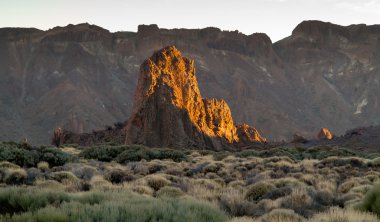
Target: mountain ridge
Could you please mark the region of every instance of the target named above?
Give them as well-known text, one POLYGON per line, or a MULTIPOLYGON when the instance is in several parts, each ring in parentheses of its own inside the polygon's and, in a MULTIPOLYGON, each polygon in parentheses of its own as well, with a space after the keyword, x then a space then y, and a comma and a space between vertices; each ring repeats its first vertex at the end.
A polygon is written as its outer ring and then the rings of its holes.
POLYGON ((78 133, 104 129, 104 126, 122 121, 131 114, 134 87, 137 83, 138 65, 154 51, 167 45, 176 45, 186 56, 196 60, 199 86, 205 97, 223 99, 229 104, 234 119, 254 125, 270 140, 289 140, 294 133, 299 133, 312 138, 321 127, 327 127, 338 135, 343 134, 347 129, 363 126, 380 124, 380 119, 375 114, 379 112, 379 101, 375 96, 378 92, 380 51, 379 29, 377 25, 369 26, 358 25, 350 26, 338 26, 338 36, 335 32, 336 26, 328 23, 307 21, 290 36, 274 43, 264 34, 245 35, 238 32, 222 31, 216 28, 210 28, 190 30, 184 29, 161 29, 156 26, 140 26, 138 32, 118 32, 112 33, 93 25, 86 24, 58 28, 45 31, 34 29, 0 29, 0 106, 1 120, 3 124, 0 128, 2 140, 17 140, 26 136, 31 142, 44 143, 48 142, 54 128, 60 126, 78 133), (304 25, 314 27, 310 30, 327 30, 327 32, 316 32, 323 37, 323 41, 301 33, 304 25))

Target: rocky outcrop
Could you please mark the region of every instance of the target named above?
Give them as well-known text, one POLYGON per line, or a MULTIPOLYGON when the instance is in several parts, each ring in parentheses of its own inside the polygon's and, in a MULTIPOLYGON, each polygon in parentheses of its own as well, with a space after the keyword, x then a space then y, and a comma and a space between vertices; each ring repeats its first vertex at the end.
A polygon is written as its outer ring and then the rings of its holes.
POLYGON ((303 136, 300 135, 296 133, 296 134, 293 135, 293 139, 292 139, 291 143, 296 143, 294 144, 301 143, 306 143, 310 141, 308 140, 303 136))
POLYGON ((334 137, 333 136, 330 131, 326 128, 321 128, 317 136, 318 139, 323 140, 330 140, 334 137))
POLYGON ((143 144, 149 146, 164 147, 187 148, 193 147, 202 148, 222 149, 233 143, 238 142, 239 140, 229 107, 225 101, 213 99, 202 99, 198 86, 195 74, 194 61, 183 57, 179 50, 175 46, 170 46, 156 52, 147 60, 141 65, 139 79, 135 95, 133 113, 128 122, 126 129, 126 136, 125 143, 130 144, 143 144))
POLYGON ((238 148, 242 145, 249 145, 253 143, 265 143, 266 139, 260 136, 257 130, 244 123, 237 128, 234 124, 229 106, 224 100, 202 98, 195 74, 194 61, 182 56, 181 52, 175 46, 168 46, 156 52, 141 65, 138 84, 136 88, 132 115, 126 122, 107 127, 106 130, 95 131, 81 134, 75 133, 59 128, 54 131, 53 144, 57 146, 64 144, 76 143, 85 146, 107 142, 131 144, 141 144, 152 147, 192 148, 221 150, 238 148))
POLYGON ((242 145, 243 145, 254 143, 266 143, 266 138, 262 137, 258 131, 254 128, 246 124, 241 124, 237 126, 237 132, 239 140, 239 144, 242 145))

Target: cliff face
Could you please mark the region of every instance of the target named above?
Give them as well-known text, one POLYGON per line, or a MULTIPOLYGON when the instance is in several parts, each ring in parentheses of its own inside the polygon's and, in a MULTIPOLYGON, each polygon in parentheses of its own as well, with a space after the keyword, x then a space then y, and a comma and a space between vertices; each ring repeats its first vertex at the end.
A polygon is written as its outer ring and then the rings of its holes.
POLYGON ((61 127, 77 133, 103 130, 105 126, 122 121, 132 114, 133 93, 138 81, 139 65, 156 50, 168 45, 175 45, 187 57, 194 59, 199 87, 204 97, 222 99, 228 103, 235 121, 253 125, 271 140, 289 139, 296 132, 308 137, 313 137, 323 125, 339 136, 347 129, 359 126, 380 124, 380 102, 378 97, 380 77, 380 26, 355 25, 346 27, 317 21, 306 21, 297 26, 291 36, 273 44, 267 36, 259 33, 247 36, 237 32, 228 32, 213 28, 195 30, 179 29, 167 30, 153 26, 140 26, 137 33, 127 32, 111 33, 97 26, 86 24, 58 27, 47 31, 13 28, 0 29, 0 122, 0 140, 19 140, 26 136, 31 143, 49 143, 55 127, 61 127))
POLYGON ((174 46, 170 46, 158 51, 141 65, 140 70, 140 74, 135 95, 133 112, 126 127, 126 138, 125 142, 128 144, 142 144, 150 146, 165 147, 194 147, 203 148, 210 147, 216 149, 221 149, 229 143, 237 142, 236 128, 234 125, 228 105, 223 101, 202 99, 198 86, 195 74, 194 61, 184 58, 181 54, 174 46))

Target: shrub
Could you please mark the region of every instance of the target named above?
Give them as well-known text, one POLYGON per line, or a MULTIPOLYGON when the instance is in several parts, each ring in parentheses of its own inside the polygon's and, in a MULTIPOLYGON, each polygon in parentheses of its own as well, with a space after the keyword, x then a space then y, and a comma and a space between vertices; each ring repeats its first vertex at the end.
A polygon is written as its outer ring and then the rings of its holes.
POLYGON ((147 184, 156 191, 157 191, 163 187, 169 185, 170 183, 171 182, 164 177, 159 175, 152 175, 147 178, 147 184))
POLYGON ((256 207, 255 204, 245 199, 239 195, 238 195, 225 194, 220 197, 219 204, 221 208, 222 209, 231 215, 236 216, 254 216, 254 212, 256 207))
POLYGON ((91 178, 97 173, 97 169, 91 166, 80 166, 78 167, 73 169, 73 173, 78 177, 87 181, 92 179, 91 178))
POLYGON ((3 161, 1 162, 0 163, 0 168, 5 168, 16 169, 20 168, 18 165, 11 163, 7 161, 3 161))
POLYGON ((349 209, 331 208, 328 212, 324 213, 320 213, 313 216, 309 221, 310 222, 324 222, 329 221, 333 222, 337 221, 348 222, 378 222, 379 220, 376 216, 368 213, 365 213, 349 209))
POLYGON ((54 180, 36 179, 34 183, 35 187, 43 189, 49 189, 59 191, 57 190, 63 191, 65 188, 66 187, 62 184, 54 180))
POLYGON ((151 187, 142 185, 134 185, 136 186, 132 186, 131 190, 134 192, 141 194, 148 195, 150 196, 153 195, 154 191, 151 187))
MULTIPOLYGON (((5 203, 0 210, 7 209, 8 205, 13 210, 12 204, 23 201, 25 208, 18 212, 26 212, 21 214, 15 215, 11 218, 14 221, 37 221, 40 217, 43 221, 47 217, 51 216, 50 221, 56 218, 60 220, 77 221, 107 221, 111 222, 122 221, 177 221, 222 222, 228 219, 227 215, 223 212, 210 204, 191 199, 153 198, 121 191, 117 192, 107 192, 101 195, 96 193, 84 195, 63 195, 60 191, 55 196, 51 196, 52 193, 44 191, 38 191, 33 194, 30 192, 22 192, 22 198, 14 197, 14 192, 12 192, 12 201, 7 201, 9 196, 7 194, 7 199, 3 199, 0 190, 0 204, 5 203), (54 203, 54 207, 46 207, 47 205, 54 203), (29 207, 31 203, 35 203, 33 208, 29 207), (41 200, 34 202, 30 200, 41 200)), ((0 217, 0 220, 6 220, 0 217)))
POLYGON ((4 179, 4 181, 6 184, 13 185, 19 185, 24 183, 26 179, 27 175, 27 174, 24 169, 11 169, 6 175, 4 179))
POLYGON ((71 155, 64 152, 56 148, 50 147, 40 147, 40 148, 38 151, 40 156, 39 160, 34 164, 36 164, 41 161, 47 162, 50 166, 61 166, 68 162, 70 162, 73 158, 71 155))
POLYGON ((93 177, 92 177, 90 182, 91 186, 93 189, 102 191, 104 190, 108 190, 112 188, 112 183, 111 183, 103 178, 103 177, 98 175, 93 177))
POLYGON ((26 184, 31 185, 34 183, 37 178, 42 177, 41 171, 36 168, 29 168, 28 170, 27 168, 27 173, 26 184))
POLYGON ((376 185, 378 186, 374 186, 370 191, 369 190, 360 204, 356 206, 357 209, 368 212, 371 212, 377 214, 380 218, 380 185, 376 185))
POLYGON ((122 163, 128 162, 131 161, 139 161, 143 159, 150 161, 150 160, 157 159, 161 160, 164 159, 170 159, 176 162, 178 162, 183 161, 187 159, 186 154, 183 152, 178 150, 166 149, 149 148, 141 147, 136 147, 138 148, 130 149, 126 150, 119 155, 116 159, 117 162, 122 163))
POLYGON ((259 221, 262 222, 301 222, 305 220, 306 219, 297 214, 292 210, 286 209, 274 209, 269 213, 260 217, 259 221))
MULTIPOLYGON (((313 208, 312 203, 313 205, 313 200, 308 193, 306 189, 307 188, 295 188, 297 189, 293 189, 292 193, 288 196, 283 199, 282 198, 281 207, 294 210, 297 213, 304 216, 311 216, 309 215, 313 213, 311 208, 313 208)), ((312 209, 316 211, 318 209, 312 209)))
POLYGON ((38 163, 37 166, 38 169, 44 172, 48 170, 49 168, 49 163, 45 161, 42 161, 38 163))
POLYGON ((341 184, 338 188, 338 192, 342 193, 346 193, 350 191, 353 187, 361 185, 355 180, 349 180, 341 184))
POLYGON ((11 214, 20 212, 33 211, 37 210, 46 206, 50 204, 59 203, 69 200, 69 195, 59 191, 52 191, 42 190, 31 188, 23 188, 14 187, 10 188, 0 189, 0 206, 2 206, 0 209, 0 214, 7 214, 5 213, 11 214))
POLYGON ((2 142, 0 144, 0 161, 8 161, 14 164, 25 167, 36 166, 38 162, 42 161, 46 161, 52 166, 60 166, 72 160, 72 156, 56 148, 42 146, 38 147, 34 147, 27 144, 19 144, 11 142, 6 143, 2 142))
MULTIPOLYGON (((48 207, 41 209, 36 212, 27 212, 23 214, 12 216, 14 217, 7 216, 3 217, 4 221, 15 221, 19 222, 38 221, 42 222, 46 221, 63 222, 67 222, 69 217, 63 211, 59 210, 52 206, 48 206, 48 207)), ((0 216, 0 220, 2 219, 0 216)))
POLYGON ((0 189, 0 206, 2 206, 0 209, 0 214, 15 214, 13 213, 32 211, 32 212, 50 205, 57 207, 64 202, 68 202, 73 201, 78 202, 84 204, 99 204, 107 198, 109 198, 106 194, 100 193, 88 193, 79 195, 71 194, 66 193, 61 191, 44 189, 28 188, 13 187, 9 188, 0 189))
POLYGON ((267 193, 275 188, 274 186, 265 182, 258 182, 253 185, 249 187, 245 195, 245 199, 249 200, 250 201, 258 201, 267 193))
POLYGON ((380 166, 380 157, 378 157, 376 158, 371 160, 370 163, 371 164, 374 166, 380 166))
POLYGON ((157 197, 165 197, 176 198, 184 195, 184 194, 180 188, 174 187, 165 186, 158 190, 157 194, 157 197))
POLYGON ((207 165, 203 168, 203 172, 206 173, 210 172, 215 173, 217 173, 218 172, 220 168, 217 164, 213 163, 211 163, 207 165))
POLYGON ((88 159, 94 159, 108 162, 113 160, 120 154, 124 151, 130 148, 130 147, 125 145, 121 146, 113 146, 102 144, 100 145, 94 146, 87 148, 84 149, 80 154, 80 156, 85 158, 88 159))
POLYGON ((134 178, 131 172, 124 170, 118 169, 114 169, 105 174, 104 178, 114 184, 118 184, 129 181, 132 181, 134 178))
POLYGON ((127 145, 119 146, 103 145, 99 145, 84 149, 80 154, 80 156, 89 159, 97 159, 97 160, 110 162, 111 161, 116 161, 122 163, 133 161, 139 161, 143 159, 147 160, 160 159, 170 159, 176 162, 179 162, 187 159, 186 154, 183 152, 178 150, 157 148, 148 148, 144 146, 140 145, 127 145))
POLYGON ((62 183, 62 182, 66 181, 71 182, 75 182, 79 179, 71 172, 67 171, 60 171, 58 172, 54 172, 49 175, 49 178, 57 181, 62 183))
POLYGON ((275 189, 273 189, 269 191, 264 195, 263 196, 264 199, 269 199, 273 200, 290 195, 292 192, 292 188, 289 186, 285 186, 275 189))

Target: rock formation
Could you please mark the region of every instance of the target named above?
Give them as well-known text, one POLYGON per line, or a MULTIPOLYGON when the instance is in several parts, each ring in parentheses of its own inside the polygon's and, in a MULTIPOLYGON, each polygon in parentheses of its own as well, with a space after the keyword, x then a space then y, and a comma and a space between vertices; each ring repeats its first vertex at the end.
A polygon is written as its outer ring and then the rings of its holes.
MULTIPOLYGON (((185 148, 191 147, 221 149, 239 141, 236 128, 233 121, 230 110, 226 102, 222 100, 210 99, 202 99, 198 86, 195 74, 194 61, 186 58, 181 55, 180 51, 173 46, 170 46, 156 52, 147 60, 141 65, 139 79, 135 95, 133 113, 128 122, 126 129, 126 138, 125 143, 130 144, 143 144, 149 146, 185 148)), ((251 142, 257 138, 251 137, 251 142)), ((258 141, 262 142, 261 136, 258 141)))
POLYGON ((237 134, 239 139, 239 143, 245 145, 243 144, 258 143, 266 143, 266 138, 262 137, 258 131, 254 128, 246 124, 241 124, 237 126, 237 134))
POLYGON ((333 137, 330 131, 326 128, 321 128, 317 136, 318 139, 323 140, 331 140, 333 137))
POLYGON ((306 138, 296 133, 293 135, 293 138, 291 142, 292 143, 307 143, 308 141, 306 138))
POLYGON ((224 100, 210 99, 205 99, 201 96, 195 74, 194 61, 182 56, 181 52, 175 46, 168 46, 156 52, 141 65, 138 83, 136 88, 132 115, 127 121, 100 131, 95 131, 91 133, 79 134, 59 129, 54 131, 53 144, 74 143, 82 145, 88 145, 105 142, 133 144, 141 144, 152 147, 192 148, 221 150, 222 149, 234 149, 243 144, 262 143, 266 142, 265 138, 261 137, 257 130, 245 124, 241 125, 237 128, 234 124, 229 107, 224 100))

